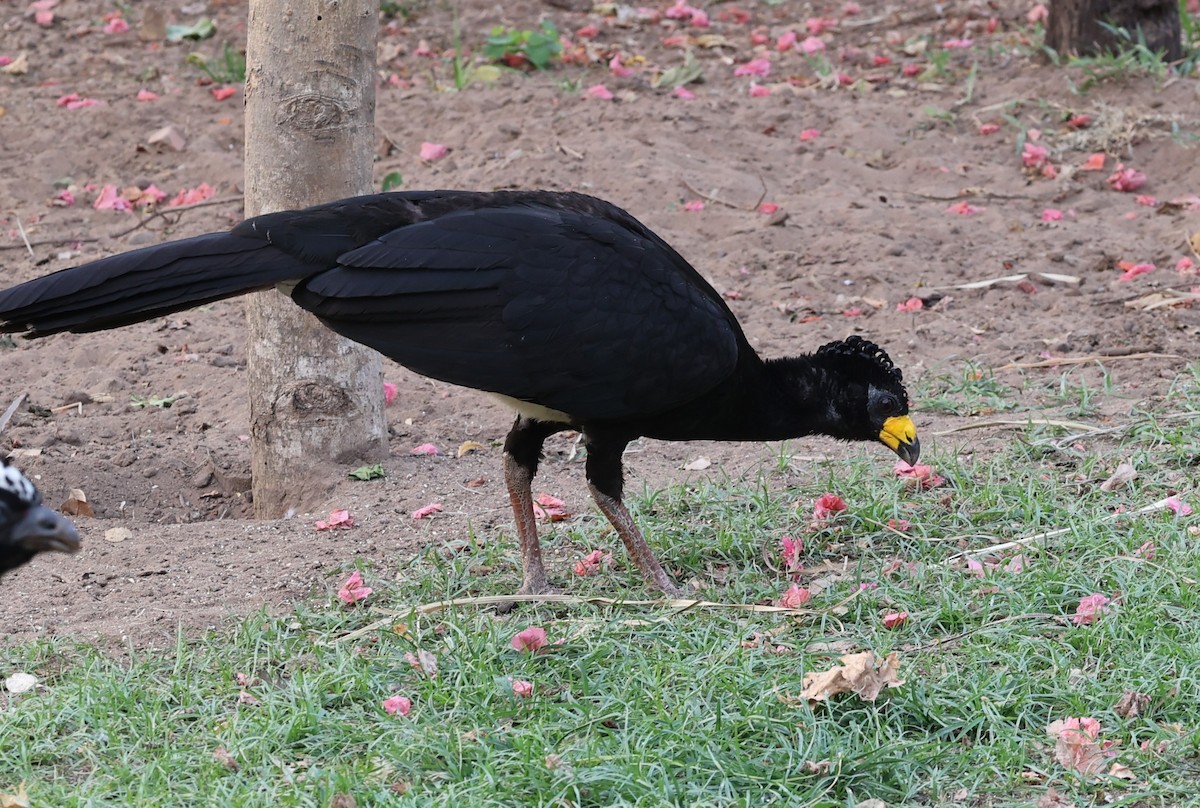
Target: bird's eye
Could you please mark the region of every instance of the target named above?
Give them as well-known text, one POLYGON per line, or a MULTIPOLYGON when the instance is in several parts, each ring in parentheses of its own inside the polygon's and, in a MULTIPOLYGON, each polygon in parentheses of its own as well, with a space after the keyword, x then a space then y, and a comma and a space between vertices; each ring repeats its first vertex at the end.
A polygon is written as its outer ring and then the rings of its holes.
POLYGON ((879 401, 879 408, 882 414, 889 416, 898 413, 900 409, 900 402, 894 395, 884 395, 879 401))

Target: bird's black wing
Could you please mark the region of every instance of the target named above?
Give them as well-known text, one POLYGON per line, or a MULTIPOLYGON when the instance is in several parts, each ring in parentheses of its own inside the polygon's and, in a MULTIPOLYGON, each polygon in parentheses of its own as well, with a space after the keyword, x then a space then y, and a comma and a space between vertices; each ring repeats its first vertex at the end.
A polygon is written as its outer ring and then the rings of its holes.
POLYGON ((703 278, 662 240, 616 208, 584 208, 526 203, 452 211, 400 227, 338 257, 338 267, 312 276, 294 289, 293 298, 344 336, 368 345, 422 375, 535 403, 570 415, 576 421, 656 414, 693 399, 717 385, 734 370, 745 341, 733 315, 703 278))

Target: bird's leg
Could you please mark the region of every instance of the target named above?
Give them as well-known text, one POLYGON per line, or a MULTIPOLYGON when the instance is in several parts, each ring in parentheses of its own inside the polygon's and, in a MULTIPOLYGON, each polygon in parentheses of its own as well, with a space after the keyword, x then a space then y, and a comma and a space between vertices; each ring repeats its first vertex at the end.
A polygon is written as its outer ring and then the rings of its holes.
POLYGON ((586 470, 590 491, 599 508, 618 533, 631 557, 642 573, 649 585, 672 597, 683 597, 686 593, 675 585, 651 550, 622 500, 623 485, 622 456, 627 440, 589 440, 586 470))
POLYGON ((506 439, 504 447, 504 476, 513 509, 523 568, 523 583, 517 594, 545 594, 549 589, 542 560, 532 497, 532 481, 537 471, 543 444, 547 437, 563 427, 518 416, 506 439))

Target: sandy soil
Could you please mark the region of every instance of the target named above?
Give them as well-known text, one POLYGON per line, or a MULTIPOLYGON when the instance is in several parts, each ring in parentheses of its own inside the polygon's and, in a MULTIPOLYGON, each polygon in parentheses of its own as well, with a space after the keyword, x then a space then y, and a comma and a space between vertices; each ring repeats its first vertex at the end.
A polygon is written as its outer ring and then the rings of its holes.
MULTIPOLYGON (((1200 315, 1184 305, 1141 310, 1125 305, 1156 291, 1193 289, 1200 279, 1175 269, 1200 221, 1196 81, 1126 78, 1075 91, 1086 77, 1034 59, 1025 4, 1006 2, 897 3, 864 1, 853 16, 840 3, 712 4, 707 29, 671 17, 607 16, 530 3, 464 2, 459 15, 463 43, 477 49, 493 25, 533 29, 544 16, 571 40, 577 62, 542 73, 510 72, 456 92, 445 52, 454 46, 452 15, 442 4, 415 2, 381 31, 377 178, 399 171, 407 188, 548 188, 587 191, 625 206, 673 244, 727 296, 754 343, 767 355, 802 352, 857 331, 885 345, 916 387, 973 359, 985 368, 1052 358, 1149 351, 1194 358, 1200 315), (686 100, 650 84, 658 71, 682 64, 686 36, 704 76, 686 100), (777 37, 793 30, 803 42, 809 18, 829 18, 823 58, 777 49, 777 37), (1144 188, 1120 193, 1108 181, 1118 161, 1146 175, 1144 188), (955 286, 1019 273, 1030 279, 973 290, 955 286), (1122 283, 1120 262, 1155 264, 1156 270, 1122 283), (419 159, 423 141, 448 145, 449 155, 431 163, 419 159), (771 60, 765 78, 735 74, 756 57, 771 60), (1080 169, 1096 151, 1107 154, 1103 171, 1080 169), (896 310, 913 296, 925 299, 922 312, 896 310), (616 55, 632 72, 618 77, 608 63, 616 55), (612 92, 611 101, 586 92, 597 84, 612 92), (1037 273, 1074 276, 1078 282, 1050 281, 1037 273)), ((339 479, 329 498, 289 520, 259 524, 248 519, 249 455, 242 306, 230 301, 171 318, 107 333, 4 343, 0 406, 29 394, 0 439, 54 505, 81 488, 97 515, 78 519, 86 549, 75 557, 45 557, 2 581, 0 611, 15 639, 50 633, 151 644, 170 642, 178 626, 201 629, 265 604, 275 609, 327 588, 356 555, 392 575, 425 546, 461 540, 468 527, 496 542, 513 543, 497 448, 511 415, 486 397, 386 367, 401 396, 388 410, 392 433, 387 479, 369 484, 339 479), (316 532, 312 523, 331 507, 348 507, 359 524, 350 531, 316 532), (416 523, 408 512, 434 500, 446 511, 416 523), (452 450, 467 439, 487 445, 484 452, 455 460, 452 450), (410 456, 410 448, 429 441, 443 448, 443 457, 410 456), (168 410, 136 401, 185 394, 168 410), (112 527, 130 528, 126 541, 105 541, 112 527)), ((0 56, 17 61, 0 78, 0 253, 6 284, 121 250, 227 227, 240 218, 241 91, 221 101, 186 56, 244 44, 244 2, 131 3, 127 31, 105 19, 115 6, 91 0, 61 0, 44 26, 20 3, 0 10, 0 56), (100 188, 151 185, 172 195, 208 182, 222 203, 157 218, 93 208, 100 188), (198 43, 168 44, 146 12, 163 7, 170 24, 214 18, 217 36, 198 43), (183 136, 181 150, 149 142, 166 125, 183 136), (80 106, 60 101, 71 94, 100 103, 80 106), (75 205, 55 198, 68 185, 75 205)), ((750 469, 773 458, 771 446, 643 443, 628 463, 633 486, 750 469), (681 469, 700 454, 715 462, 704 472, 681 469)), ((1101 403, 1101 416, 1164 393, 1181 359, 1111 362, 1115 394, 1101 403)), ((600 533, 567 438, 555 439, 537 489, 561 496, 600 533)), ((927 454, 943 465, 984 437, 930 437, 956 421, 919 412, 927 454)), ((1026 407, 1042 407, 1064 368, 1003 373, 1026 407)), ((807 454, 876 451, 812 441, 807 454)), ((1072 372, 1096 383, 1092 365, 1072 372)), ((881 475, 892 462, 879 451, 881 475)))

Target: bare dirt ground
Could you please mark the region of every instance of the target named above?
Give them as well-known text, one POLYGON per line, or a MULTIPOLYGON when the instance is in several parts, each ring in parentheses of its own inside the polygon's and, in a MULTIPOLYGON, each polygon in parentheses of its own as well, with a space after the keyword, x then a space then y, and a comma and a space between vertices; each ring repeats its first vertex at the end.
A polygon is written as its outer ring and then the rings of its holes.
MULTIPOLYGON (((622 205, 668 239, 726 295, 754 344, 766 355, 804 352, 857 331, 885 345, 917 389, 971 359, 984 369, 1051 358, 1154 351, 1194 359, 1200 314, 1183 304, 1140 310, 1125 305, 1158 290, 1191 290, 1200 280, 1175 268, 1200 224, 1197 82, 1127 76, 1077 91, 1087 76, 1043 63, 1024 2, 713 3, 704 7, 711 24, 659 2, 646 11, 568 11, 549 5, 463 1, 457 13, 462 45, 477 51, 493 25, 528 30, 549 18, 571 42, 571 62, 542 73, 514 71, 456 90, 450 65, 455 13, 446 5, 416 2, 385 22, 379 44, 378 178, 399 171, 407 188, 547 188, 586 191, 622 205), (704 77, 688 100, 651 85, 654 75, 683 63, 688 44, 704 77), (1118 162, 1146 175, 1144 187, 1123 193, 1109 183, 1118 162), (985 289, 954 289, 959 284, 1028 273, 1031 278, 985 289), (449 156, 428 163, 419 158, 423 141, 447 145, 449 156), (800 52, 813 18, 825 52, 800 52), (769 59, 768 76, 736 75, 738 66, 769 59), (1157 268, 1125 282, 1124 269, 1144 262, 1157 268), (913 296, 925 299, 924 311, 896 310, 913 296), (1103 170, 1081 170, 1098 151, 1106 155, 1103 170), (797 32, 797 46, 780 51, 778 39, 797 32), (1074 276, 1079 283, 1046 280, 1037 272, 1074 276)), ((97 515, 78 520, 86 547, 77 557, 44 557, 2 581, 0 610, 11 638, 53 634, 154 645, 260 607, 279 608, 333 586, 347 563, 365 555, 381 574, 399 574, 421 548, 460 540, 469 528, 492 541, 513 543, 496 444, 510 424, 510 414, 484 396, 386 367, 401 394, 388 411, 393 434, 385 481, 337 480, 327 501, 289 520, 259 524, 248 519, 249 454, 242 305, 229 301, 176 317, 106 333, 5 343, 0 407, 29 394, 0 439, 55 506, 81 488, 97 515), (358 524, 353 530, 316 532, 312 524, 333 506, 350 508, 358 524), (408 513, 435 500, 445 511, 416 522, 408 513), (453 449, 469 439, 489 448, 458 460, 453 449), (442 457, 411 456, 409 449, 427 442, 443 448, 442 457), (170 409, 137 402, 187 393, 170 409), (104 540, 112 527, 130 528, 125 541, 104 540)), ((60 0, 43 23, 21 2, 0 10, 0 120, 0 280, 8 284, 120 250, 227 227, 240 219, 241 88, 224 100, 185 57, 195 51, 217 62, 223 45, 243 47, 244 2, 130 3, 122 24, 111 22, 116 5, 90 0, 60 0), (159 218, 92 207, 101 189, 155 186, 169 194, 209 183, 222 203, 159 218), (217 36, 200 42, 168 43, 150 9, 174 25, 213 18, 217 36), (179 150, 149 140, 166 125, 183 136, 179 150)), ((634 489, 709 474, 740 474, 775 457, 766 445, 644 444, 628 463, 634 489), (700 454, 715 462, 704 472, 681 469, 700 454)), ((1177 357, 1110 362, 1114 388, 1099 417, 1162 394, 1185 363, 1177 357)), ((556 493, 600 530, 566 437, 554 441, 536 490, 556 493)), ((986 436, 930 437, 956 420, 919 411, 928 457, 947 465, 986 436)), ((1066 367, 1001 373, 1027 407, 1041 408, 1066 367)), ((881 449, 812 442, 803 453, 878 452, 882 475, 893 463, 881 449)), ((1071 372, 1095 385, 1093 364, 1071 372)))

